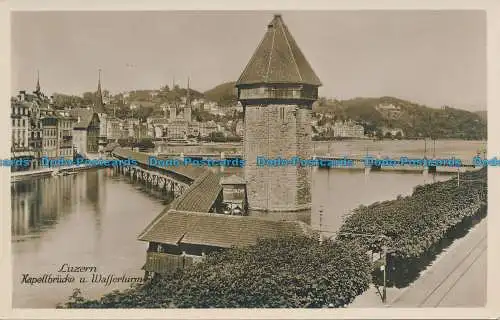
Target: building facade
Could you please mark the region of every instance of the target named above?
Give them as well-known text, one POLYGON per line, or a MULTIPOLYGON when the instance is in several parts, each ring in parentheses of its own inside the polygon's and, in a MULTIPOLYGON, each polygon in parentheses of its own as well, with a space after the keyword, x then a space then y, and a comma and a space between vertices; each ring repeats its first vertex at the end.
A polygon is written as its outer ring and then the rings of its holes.
POLYGON ((364 137, 364 127, 355 123, 345 121, 347 122, 335 122, 331 129, 333 130, 333 133, 334 137, 349 138, 360 138, 364 137))
POLYGON ((111 117, 106 119, 106 129, 107 133, 106 134, 108 141, 112 141, 116 142, 118 139, 125 138, 126 136, 122 129, 122 121, 117 118, 111 117))
POLYGON ((57 123, 58 139, 58 158, 63 158, 67 160, 71 160, 74 156, 73 133, 73 126, 75 122, 76 124, 76 119, 72 118, 68 116, 60 116, 57 123))
MULTIPOLYGON (((11 157, 13 160, 20 159, 29 159, 31 162, 35 156, 30 145, 30 126, 31 106, 28 102, 15 99, 11 103, 11 119, 12 123, 11 138, 11 157)), ((25 169, 29 169, 29 168, 13 166, 13 170, 25 169)))
POLYGON ((259 155, 273 160, 279 157, 287 159, 296 156, 303 159, 310 159, 312 155, 311 148, 311 113, 312 103, 317 100, 320 81, 307 61, 284 23, 281 15, 275 15, 268 28, 260 44, 236 84, 238 91, 238 98, 244 109, 244 138, 245 176, 249 209, 268 211, 296 211, 311 208, 311 168, 298 166, 258 167, 256 160, 259 155))
POLYGON ((42 157, 47 157, 53 159, 58 157, 58 128, 57 124, 58 120, 57 116, 46 116, 41 118, 42 128, 42 157))
POLYGON ((74 124, 72 132, 73 134, 73 143, 75 146, 76 150, 79 154, 84 156, 90 153, 99 153, 99 145, 100 121, 98 115, 92 109, 75 108, 70 111, 70 115, 76 119, 76 123, 74 124))

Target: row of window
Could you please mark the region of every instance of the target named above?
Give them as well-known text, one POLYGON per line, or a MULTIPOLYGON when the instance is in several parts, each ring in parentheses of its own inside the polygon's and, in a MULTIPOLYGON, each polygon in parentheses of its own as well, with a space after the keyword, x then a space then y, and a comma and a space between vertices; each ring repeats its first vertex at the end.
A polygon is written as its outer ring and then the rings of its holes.
POLYGON ((57 129, 51 128, 47 128, 49 129, 44 129, 44 136, 57 136, 57 129))
POLYGON ((12 107, 11 115, 29 115, 30 113, 28 108, 22 107, 12 107))
POLYGON ((258 88, 240 89, 240 99, 255 98, 316 98, 315 91, 310 89, 304 88, 303 89, 297 88, 274 88, 262 87, 258 88))
POLYGON ((18 126, 25 127, 28 123, 27 119, 12 119, 12 126, 14 127, 18 126))
POLYGON ((60 156, 71 156, 73 155, 73 151, 72 147, 70 148, 66 148, 60 149, 60 156))
POLYGON ((26 140, 22 138, 18 141, 15 141, 13 137, 13 139, 12 146, 17 147, 28 147, 28 144, 26 140))
POLYGON ((20 138, 25 136, 26 130, 12 130, 12 137, 16 137, 18 138, 17 141, 20 138))
POLYGON ((37 138, 41 138, 41 132, 37 131, 39 132, 34 133, 36 132, 31 132, 31 138, 33 139, 37 138))
POLYGON ((57 140, 55 139, 52 139, 48 140, 44 140, 43 143, 43 147, 52 147, 57 145, 57 140))

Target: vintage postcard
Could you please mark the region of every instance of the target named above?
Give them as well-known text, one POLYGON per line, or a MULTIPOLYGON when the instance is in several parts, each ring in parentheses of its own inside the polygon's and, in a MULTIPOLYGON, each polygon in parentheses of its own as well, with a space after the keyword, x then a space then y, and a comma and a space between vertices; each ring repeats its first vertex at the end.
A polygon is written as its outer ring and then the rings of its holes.
POLYGON ((83 315, 96 308, 110 316, 211 317, 278 317, 277 309, 285 310, 281 317, 324 318, 374 315, 406 317, 409 307, 422 317, 444 315, 493 316, 495 307, 492 236, 487 230, 498 225, 491 207, 498 189, 498 100, 492 82, 498 79, 498 39, 494 39, 496 5, 491 2, 478 3, 476 7, 363 7, 361 2, 355 7, 303 7, 243 8, 199 3, 199 7, 100 7, 57 7, 55 2, 47 8, 7 5, 9 68, 5 93, 3 154, 1 162, 5 188, 2 264, 5 268, 5 315, 16 317, 83 315))

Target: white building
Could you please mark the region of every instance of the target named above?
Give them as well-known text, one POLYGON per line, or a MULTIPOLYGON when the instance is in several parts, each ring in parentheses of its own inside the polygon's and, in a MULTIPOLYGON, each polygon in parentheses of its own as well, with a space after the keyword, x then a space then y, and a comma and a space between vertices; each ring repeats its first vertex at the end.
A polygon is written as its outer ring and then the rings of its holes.
POLYGON ((358 125, 352 122, 346 122, 348 121, 344 122, 335 122, 333 126, 332 127, 334 137, 356 138, 360 138, 364 137, 364 127, 360 125, 358 125))

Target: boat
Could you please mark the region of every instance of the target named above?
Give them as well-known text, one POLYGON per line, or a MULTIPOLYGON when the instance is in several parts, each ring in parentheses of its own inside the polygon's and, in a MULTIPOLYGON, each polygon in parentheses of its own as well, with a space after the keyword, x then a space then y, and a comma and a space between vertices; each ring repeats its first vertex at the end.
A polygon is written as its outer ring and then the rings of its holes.
POLYGON ((167 145, 170 146, 193 146, 200 145, 199 142, 194 139, 172 139, 168 141, 167 140, 167 145))
POLYGON ((61 172, 61 175, 65 176, 69 175, 73 175, 79 173, 75 171, 63 171, 65 172, 61 172))

